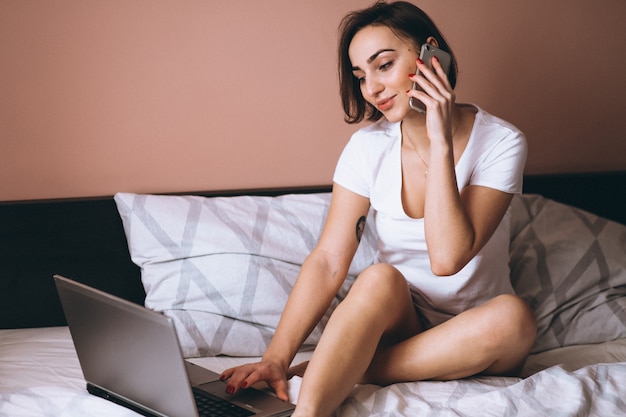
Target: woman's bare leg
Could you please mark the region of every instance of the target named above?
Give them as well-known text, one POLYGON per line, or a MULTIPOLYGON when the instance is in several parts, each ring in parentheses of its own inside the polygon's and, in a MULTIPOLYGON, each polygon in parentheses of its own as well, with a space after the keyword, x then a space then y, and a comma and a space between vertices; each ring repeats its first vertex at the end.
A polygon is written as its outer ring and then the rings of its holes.
POLYGON ((384 343, 388 340, 392 343, 414 335, 420 331, 419 321, 414 309, 406 280, 395 268, 384 264, 378 264, 369 268, 359 276, 346 298, 337 308, 330 319, 307 367, 302 384, 296 409, 293 416, 325 416, 331 414, 349 394, 355 384, 359 382, 371 362, 382 339, 384 343))
POLYGON ((380 264, 370 268, 358 278, 346 299, 333 314, 306 370, 294 416, 326 416, 340 405, 356 383, 373 383, 384 385, 397 382, 433 379, 445 380, 462 378, 483 372, 489 374, 511 374, 520 370, 535 339, 536 327, 534 315, 528 306, 516 296, 502 295, 480 306, 467 311, 440 325, 421 333, 419 321, 414 309, 405 280, 395 268, 380 264))
POLYGON ((511 375, 519 373, 535 339, 536 331, 536 323, 534 315, 525 302, 513 295, 501 295, 480 306, 464 312, 442 324, 395 345, 379 350, 365 376, 364 381, 383 385, 403 381, 457 379, 481 373, 492 375, 511 375))

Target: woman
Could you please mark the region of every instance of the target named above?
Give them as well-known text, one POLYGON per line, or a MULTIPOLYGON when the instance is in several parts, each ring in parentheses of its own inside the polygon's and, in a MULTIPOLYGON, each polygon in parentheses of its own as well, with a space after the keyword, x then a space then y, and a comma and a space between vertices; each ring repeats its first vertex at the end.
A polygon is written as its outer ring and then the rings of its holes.
POLYGON ((294 416, 326 416, 339 406, 356 383, 387 384, 404 381, 457 379, 477 374, 506 375, 518 373, 528 355, 536 333, 535 317, 527 305, 513 294, 508 271, 508 221, 502 221, 513 195, 520 192, 526 153, 525 136, 514 127, 472 105, 455 104, 456 61, 446 41, 429 18, 418 8, 406 2, 378 3, 367 9, 349 14, 342 22, 339 50, 339 72, 344 111, 348 122, 358 122, 364 119, 377 122, 354 133, 338 162, 328 217, 319 242, 304 263, 274 337, 261 361, 224 371, 231 394, 260 380, 268 381, 279 397, 286 400, 288 366, 304 340, 323 315, 342 283, 359 242, 361 226, 371 205, 375 213, 375 226, 379 236, 377 262, 361 273, 343 302, 334 311, 306 369, 294 416), (451 53, 453 64, 449 77, 435 58, 431 69, 418 59, 420 47, 425 42, 451 53), (410 109, 409 97, 418 99, 426 106, 425 114, 410 109), (424 91, 410 88, 415 81, 424 91))

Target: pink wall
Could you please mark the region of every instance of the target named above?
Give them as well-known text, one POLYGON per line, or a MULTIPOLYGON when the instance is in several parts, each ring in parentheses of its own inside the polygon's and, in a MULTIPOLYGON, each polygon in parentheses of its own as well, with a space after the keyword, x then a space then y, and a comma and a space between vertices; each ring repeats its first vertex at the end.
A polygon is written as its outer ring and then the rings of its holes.
MULTIPOLYGON (((371 0, 147 1, 143 0, 0 1, 0 201, 106 195, 119 191, 160 192, 322 184, 330 183, 336 159, 355 126, 344 124, 336 90, 335 59, 336 26, 345 12, 371 4, 371 0)), ((461 72, 457 91, 460 101, 471 101, 519 126, 528 136, 530 147, 527 173, 542 173, 626 169, 626 143, 623 132, 626 58, 624 52, 626 3, 622 0, 511 0, 474 0, 470 2, 446 0, 417 1, 438 22, 457 54, 461 72)))

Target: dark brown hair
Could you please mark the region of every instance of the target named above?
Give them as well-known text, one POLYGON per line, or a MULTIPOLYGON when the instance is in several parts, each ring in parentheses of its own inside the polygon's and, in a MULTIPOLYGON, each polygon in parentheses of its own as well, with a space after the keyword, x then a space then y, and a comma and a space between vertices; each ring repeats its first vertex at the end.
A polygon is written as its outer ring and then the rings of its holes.
POLYGON ((452 58, 449 80, 453 88, 455 88, 458 70, 455 57, 447 42, 432 20, 418 7, 410 3, 402 1, 387 3, 381 1, 368 8, 352 12, 344 17, 339 27, 338 65, 340 92, 346 123, 358 123, 365 119, 369 121, 376 121, 382 117, 382 113, 363 98, 358 80, 354 77, 348 51, 353 38, 361 29, 373 25, 386 26, 397 36, 413 43, 417 49, 432 36, 437 40, 439 48, 449 53, 452 58))

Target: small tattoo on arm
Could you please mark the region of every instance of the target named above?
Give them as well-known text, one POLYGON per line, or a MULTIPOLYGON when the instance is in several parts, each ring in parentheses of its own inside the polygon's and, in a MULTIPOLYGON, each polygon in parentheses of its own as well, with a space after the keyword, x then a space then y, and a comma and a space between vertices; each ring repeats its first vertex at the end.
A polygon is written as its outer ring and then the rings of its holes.
POLYGON ((366 216, 361 216, 358 220, 356 226, 356 237, 358 242, 360 242, 363 234, 364 232, 366 220, 366 216))

